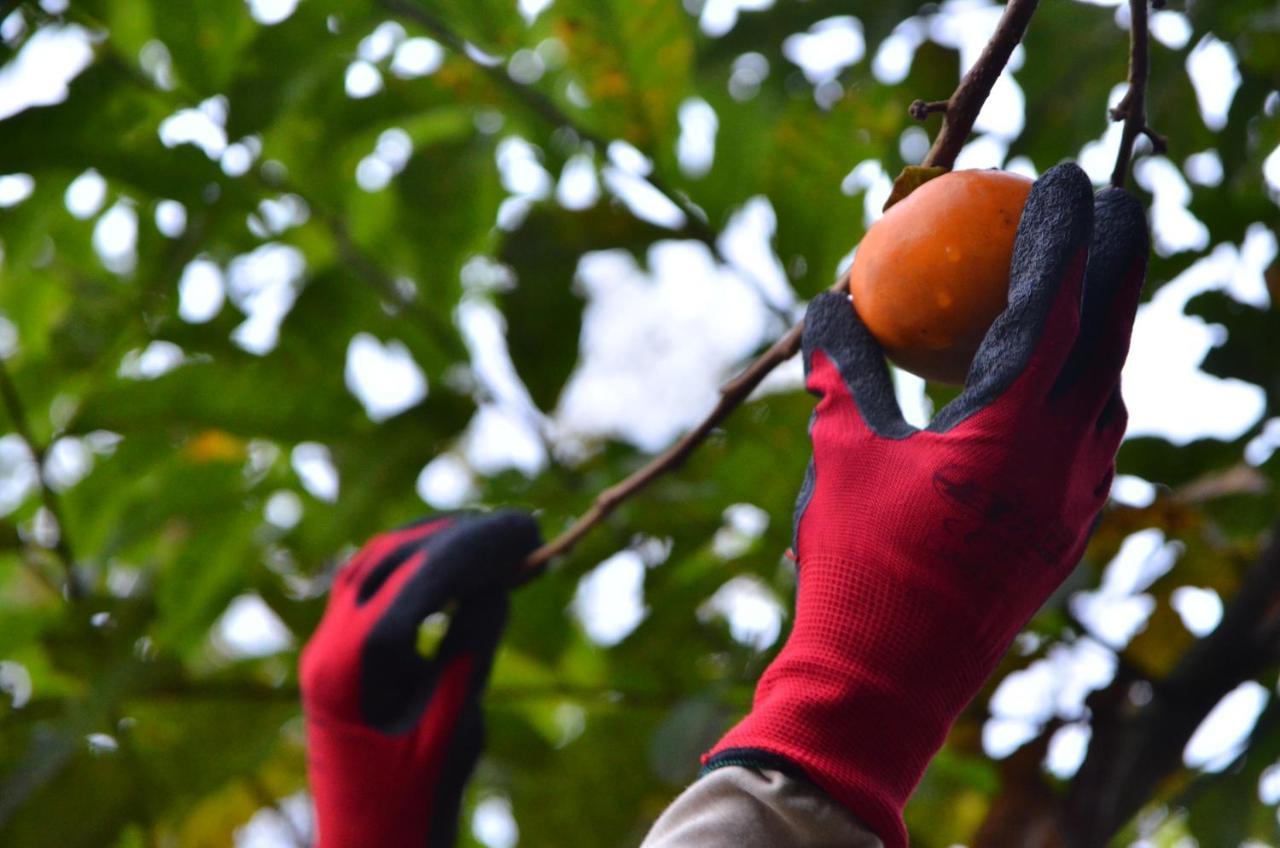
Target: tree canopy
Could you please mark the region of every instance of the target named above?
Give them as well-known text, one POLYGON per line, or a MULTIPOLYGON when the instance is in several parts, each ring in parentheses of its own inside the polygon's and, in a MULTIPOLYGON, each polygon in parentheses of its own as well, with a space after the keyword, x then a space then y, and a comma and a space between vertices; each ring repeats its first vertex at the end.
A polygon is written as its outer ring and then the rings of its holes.
MULTIPOLYGON (((331 571, 366 537, 440 507, 515 505, 534 510, 548 538, 712 408, 716 387, 784 332, 805 300, 831 285, 886 198, 892 177, 924 155, 939 118, 912 119, 908 105, 948 97, 1000 12, 988 2, 572 0, 199 0, 50 0, 0 4, 0 393, 0 839, 9 846, 228 845, 261 811, 301 806, 305 782, 296 653, 321 616, 331 571)), ((1280 702, 1275 698, 1280 602, 1280 443, 1280 15, 1273 0, 1185 0, 1153 13, 1148 118, 1168 149, 1140 141, 1131 188, 1151 210, 1155 246, 1146 289, 1153 331, 1136 339, 1160 365, 1126 375, 1139 426, 1120 450, 1120 483, 1077 573, 1034 620, 959 722, 906 811, 914 845, 1014 845, 1059 814, 1092 821, 1122 844, 1280 844, 1280 702), (1186 745, 1208 713, 1228 695, 1245 718, 1224 751, 1186 745), (1245 399, 1243 406, 1196 401, 1203 383, 1245 399), (1177 351, 1200 338, 1208 355, 1179 365, 1177 351)), ((518 593, 487 701, 489 744, 468 797, 465 844, 510 845, 509 818, 524 845, 634 845, 669 799, 698 772, 698 756, 747 706, 757 676, 783 641, 795 573, 785 558, 812 404, 790 364, 722 424, 682 467, 623 504, 560 563, 518 593)), ((1105 184, 1120 136, 1107 115, 1126 82, 1128 8, 1115 3, 1044 0, 959 165, 1038 172, 1071 158, 1105 184)), ((939 407, 955 389, 928 385, 918 405, 939 407)))

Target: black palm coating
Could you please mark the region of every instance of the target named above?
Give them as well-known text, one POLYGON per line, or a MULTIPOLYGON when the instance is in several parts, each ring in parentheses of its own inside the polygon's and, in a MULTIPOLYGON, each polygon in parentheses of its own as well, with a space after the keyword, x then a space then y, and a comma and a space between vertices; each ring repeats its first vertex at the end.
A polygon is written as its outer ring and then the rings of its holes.
POLYGON ((472 681, 482 688, 487 677, 488 665, 507 621, 507 591, 524 560, 542 541, 535 521, 526 513, 506 511, 485 515, 460 516, 449 526, 423 540, 408 557, 424 551, 427 562, 402 587, 369 634, 361 652, 362 709, 367 723, 387 733, 402 733, 414 727, 434 692, 439 676, 452 659, 466 652, 474 657, 472 681), (417 652, 417 628, 426 617, 445 608, 456 602, 449 628, 433 658, 424 658, 417 652))
POLYGON ((1009 299, 1006 309, 997 317, 978 348, 961 394, 939 412, 927 429, 933 432, 946 432, 996 400, 1021 375, 1035 353, 1050 312, 1071 261, 1090 243, 1094 194, 1088 176, 1075 164, 1065 163, 1052 168, 1036 181, 1026 201, 1018 229, 1011 266, 1009 299))
POLYGON ((819 349, 829 358, 839 371, 863 419, 874 432, 885 438, 901 439, 909 436, 917 430, 906 422, 898 405, 891 378, 883 351, 857 314, 846 294, 826 291, 814 298, 807 309, 802 344, 803 361, 806 376, 812 371, 812 356, 819 349))
POLYGON ((1132 304, 1118 303, 1122 295, 1132 295, 1135 305, 1141 292, 1123 292, 1125 284, 1141 286, 1145 277, 1140 273, 1136 280, 1129 278, 1137 262, 1144 261, 1149 251, 1149 238, 1146 218, 1140 202, 1128 192, 1109 187, 1096 196, 1094 208, 1094 229, 1083 284, 1081 327, 1077 342, 1053 390, 1054 395, 1066 394, 1096 364, 1116 373, 1101 373, 1096 376, 1109 384, 1116 378, 1123 362, 1095 363, 1105 343, 1116 344, 1113 334, 1124 333, 1126 341, 1131 331, 1131 315, 1117 316, 1115 310, 1132 308, 1132 304), (1123 326, 1115 326, 1117 317, 1124 318, 1123 326))

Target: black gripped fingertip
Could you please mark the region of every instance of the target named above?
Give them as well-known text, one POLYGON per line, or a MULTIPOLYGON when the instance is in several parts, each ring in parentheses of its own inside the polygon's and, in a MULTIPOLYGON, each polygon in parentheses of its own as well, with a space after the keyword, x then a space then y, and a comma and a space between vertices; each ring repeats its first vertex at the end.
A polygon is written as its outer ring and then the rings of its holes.
POLYGON ((883 350, 859 317, 847 296, 837 292, 826 292, 814 298, 807 310, 802 344, 805 373, 809 374, 813 369, 812 355, 820 349, 835 365, 864 421, 876 434, 889 438, 904 438, 916 431, 904 420, 896 399, 883 350))
POLYGON ((1122 263, 1125 271, 1136 259, 1145 259, 1150 247, 1149 229, 1145 212, 1139 200, 1128 192, 1117 188, 1108 188, 1098 194, 1095 205, 1094 239, 1091 248, 1091 262, 1096 255, 1107 261, 1122 263))

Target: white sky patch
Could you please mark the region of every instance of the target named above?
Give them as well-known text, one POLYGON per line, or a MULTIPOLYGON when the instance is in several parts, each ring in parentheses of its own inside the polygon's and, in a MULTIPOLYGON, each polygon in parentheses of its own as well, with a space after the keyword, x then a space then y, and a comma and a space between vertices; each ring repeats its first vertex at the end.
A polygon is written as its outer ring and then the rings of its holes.
POLYGON ((1114 478, 1110 497, 1122 505, 1140 508, 1148 506, 1155 501, 1156 493, 1155 485, 1141 478, 1133 475, 1119 474, 1114 478))
POLYGON ((767 58, 758 52, 748 52, 737 57, 731 67, 731 74, 727 86, 729 93, 735 100, 744 101, 754 97, 758 92, 761 85, 768 77, 770 68, 767 58))
POLYGON ((330 503, 336 502, 340 488, 339 476, 328 447, 317 442, 303 442, 295 446, 291 453, 291 466, 305 489, 315 498, 330 503))
POLYGON ((954 167, 956 170, 998 168, 1002 166, 1008 150, 1008 142, 993 134, 987 134, 975 137, 965 145, 957 156, 954 167))
POLYGON ((1272 418, 1266 422, 1261 432, 1246 445, 1244 454, 1246 462, 1255 466, 1259 466, 1268 461, 1275 451, 1280 448, 1280 418, 1272 418))
POLYGON ((1263 175, 1272 193, 1272 200, 1280 205, 1280 144, 1274 149, 1263 162, 1263 175))
POLYGON ((42 27, 32 34, 16 55, 0 69, 0 120, 13 116, 31 107, 52 105, 60 102, 68 96, 70 82, 90 64, 93 58, 89 32, 75 25, 42 27))
POLYGON ((1151 212, 1151 226, 1155 251, 1165 256, 1188 250, 1203 251, 1209 244, 1208 228, 1190 212, 1188 207, 1192 196, 1191 190, 1176 165, 1163 156, 1141 158, 1134 167, 1135 178, 1142 187, 1153 193, 1151 212))
POLYGON ((509 468, 517 469, 530 478, 545 468, 547 460, 546 450, 529 416, 518 413, 510 408, 491 403, 480 404, 463 438, 463 449, 469 464, 480 474, 493 475, 509 468))
POLYGON ((372 421, 379 422, 389 419, 420 403, 428 395, 427 379, 406 346, 400 340, 391 340, 385 344, 369 333, 360 333, 353 337, 348 346, 344 375, 347 387, 365 408, 366 413, 372 421))
POLYGON ((288 489, 282 489, 275 492, 269 497, 264 505, 264 519, 269 523, 285 531, 291 530, 301 521, 304 511, 303 502, 296 492, 288 489))
POLYGON ((1216 150, 1211 149, 1190 155, 1184 162, 1183 170, 1188 180, 1201 186, 1215 187, 1221 183, 1224 173, 1221 158, 1216 150))
POLYGON ((760 651, 766 650, 776 642, 780 634, 784 613, 783 606, 771 590, 756 577, 743 575, 733 578, 721 586, 698 610, 698 618, 704 622, 718 617, 728 622, 731 636, 737 642, 760 651))
POLYGON ((29 701, 33 692, 33 684, 31 676, 26 667, 17 662, 9 660, 0 660, 0 691, 9 696, 11 705, 14 709, 19 709, 25 706, 29 701))
POLYGON ((303 834, 302 844, 312 844, 311 836, 314 832, 313 805, 309 795, 305 792, 299 792, 277 802, 275 806, 263 808, 257 811, 247 823, 235 831, 235 848, 277 848, 299 844, 298 834, 303 834))
POLYGON ((348 66, 344 80, 344 90, 351 99, 362 99, 370 97, 382 90, 383 84, 381 75, 376 66, 366 60, 357 60, 348 66))
POLYGON ((552 5, 553 0, 518 0, 517 5, 520 14, 527 24, 532 24, 541 13, 552 5))
POLYGON ((106 200, 107 186, 105 179, 94 169, 88 169, 69 184, 64 196, 64 202, 69 212, 77 219, 86 220, 99 212, 106 200))
POLYGON ((14 432, 0 437, 0 516, 7 515, 17 508, 34 492, 38 482, 37 467, 29 449, 20 436, 14 432))
POLYGON ((35 180, 31 175, 23 173, 18 173, 0 176, 0 208, 6 208, 14 206, 27 199, 33 192, 35 188, 35 180))
POLYGON ((280 652, 292 646, 294 642, 292 635, 281 619, 256 593, 246 593, 235 598, 215 625, 213 638, 219 649, 230 658, 239 659, 269 656, 280 652))
POLYGON ((768 198, 762 194, 750 199, 733 213, 717 241, 717 246, 726 260, 759 287, 761 293, 771 305, 781 309, 789 309, 795 305, 797 297, 788 280, 781 261, 772 248, 777 228, 777 216, 768 198))
POLYGON ((193 144, 201 148, 211 160, 219 161, 228 144, 225 129, 228 105, 226 98, 219 95, 205 100, 195 108, 182 109, 162 121, 158 130, 160 140, 167 147, 171 148, 184 144, 193 144))
POLYGON ((926 427, 932 415, 932 404, 926 393, 926 381, 922 378, 894 365, 891 370, 896 399, 906 421, 913 426, 920 428, 926 427))
POLYGON ((151 341, 144 349, 130 351, 123 356, 117 373, 124 379, 147 380, 155 379, 173 370, 183 363, 185 356, 181 348, 172 342, 161 340, 151 341))
MULTIPOLYGON (((1086 173, 1095 185, 1102 185, 1109 181, 1123 132, 1123 123, 1108 121, 1101 137, 1083 145, 1076 159, 1077 163, 1086 173)), ((1116 106, 1128 88, 1125 84, 1113 86, 1108 97, 1108 106, 1116 106)))
POLYGON ((591 157, 584 153, 576 153, 566 161, 556 188, 556 200, 563 207, 570 210, 580 210, 589 208, 595 205, 600 195, 600 186, 594 163, 591 157))
POLYGON ((476 497, 478 493, 473 473, 462 457, 447 453, 436 457, 423 468, 416 481, 416 492, 423 501, 435 509, 444 510, 457 509, 476 497))
POLYGON ((718 529, 712 540, 712 549, 715 554, 724 559, 731 559, 744 555, 768 527, 769 517, 765 511, 751 504, 741 503, 729 506, 724 512, 725 524, 718 529))
POLYGON ((289 18, 297 7, 299 0, 246 0, 251 15, 258 23, 269 26, 278 24, 289 18))
POLYGON ((892 190, 893 180, 876 159, 866 159, 854 167, 841 183, 841 189, 844 194, 851 196, 865 190, 864 215, 864 226, 868 227, 883 216, 883 207, 892 190))
POLYGON ((661 242, 648 251, 651 276, 645 274, 626 251, 597 251, 582 258, 577 276, 588 300, 584 313, 579 364, 561 398, 556 418, 563 431, 590 437, 607 435, 622 438, 647 451, 656 451, 700 419, 716 401, 719 384, 763 339, 768 317, 754 290, 733 272, 716 266, 705 245, 688 242, 661 242))
POLYGON ((1222 601, 1217 592, 1211 589, 1191 586, 1182 586, 1173 591, 1170 601, 1172 607, 1177 612, 1188 631, 1198 637, 1206 636, 1216 628, 1222 619, 1224 609, 1222 601))
POLYGON ((529 200, 539 200, 549 196, 554 184, 550 175, 542 164, 540 151, 523 138, 512 136, 502 140, 497 146, 495 155, 502 183, 505 189, 514 196, 529 200))
POLYGON ((681 105, 678 112, 680 131, 677 143, 677 155, 682 171, 691 178, 699 178, 709 173, 714 162, 716 133, 718 129, 718 118, 713 108, 703 98, 693 97, 685 100, 681 105))
POLYGON ((1119 551, 1106 568, 1101 585, 1094 591, 1080 591, 1071 596, 1069 604, 1072 611, 1091 633, 1113 648, 1122 648, 1144 627, 1155 607, 1155 598, 1143 593, 1153 582, 1172 568, 1181 550, 1180 543, 1166 541, 1163 532, 1153 528, 1135 533, 1126 538, 1119 551))
POLYGON ((92 239, 93 246, 104 266, 115 274, 127 274, 135 270, 137 259, 136 247, 137 241, 137 215, 131 203, 122 200, 115 204, 99 218, 94 228, 92 239))
POLYGON ((699 25, 703 33, 714 38, 721 37, 733 29, 737 22, 740 12, 765 10, 773 6, 775 0, 706 0, 699 17, 699 25))
POLYGON ((645 180, 614 166, 606 166, 602 173, 604 183, 611 193, 622 201, 633 215, 652 224, 674 230, 683 226, 687 219, 684 212, 672 201, 645 180))
POLYGON ((12 321, 0 313, 0 360, 9 359, 18 352, 19 340, 17 328, 12 321))
POLYGON ((179 295, 179 314, 182 319, 190 323, 202 323, 213 319, 221 310, 225 300, 225 288, 222 271, 216 263, 204 257, 198 257, 190 262, 184 269, 178 283, 179 295))
POLYGON ((406 33, 403 27, 396 21, 385 21, 377 26, 370 35, 361 40, 357 48, 357 54, 358 58, 370 63, 379 63, 392 56, 397 47, 406 38, 406 33))
POLYGON ((1046 759, 1046 765, 1049 771, 1060 779, 1068 779, 1076 773, 1084 760, 1091 736, 1091 729, 1087 723, 1073 722, 1063 726, 1056 731, 1051 739, 1046 759))
POLYGON ((472 816, 471 826, 473 837, 488 848, 514 848, 519 840, 519 832, 510 801, 503 796, 491 796, 482 799, 477 803, 472 816))
MULTIPOLYGON (((958 49, 960 53, 962 74, 974 65, 994 30, 1003 12, 1003 7, 987 3, 958 2, 951 0, 943 6, 941 13, 932 17, 929 22, 930 39, 940 44, 958 49)), ((1012 76, 1022 65, 1026 53, 1019 45, 1011 55, 1009 62, 994 85, 974 124, 974 132, 992 134, 1010 142, 1021 133, 1024 126, 1025 95, 1012 76)))
MULTIPOLYGON (((1185 315, 1182 308, 1191 297, 1205 291, 1227 287, 1236 275, 1255 272, 1241 261, 1241 252, 1233 245, 1223 243, 1157 292, 1150 301, 1139 308, 1129 357, 1124 369, 1123 388, 1130 415, 1128 437, 1155 435, 1179 445, 1204 437, 1232 440, 1243 434, 1263 415, 1266 396, 1261 388, 1236 379, 1221 380, 1198 369, 1209 349, 1221 339, 1221 331, 1210 327, 1202 319, 1185 315)), ((1248 291, 1248 283, 1239 286, 1248 291)))
POLYGON ((1186 67, 1194 88, 1202 117, 1207 127, 1215 132, 1225 128, 1231 103, 1241 83, 1241 78, 1234 53, 1229 45, 1207 33, 1187 56, 1186 67))
POLYGON ((618 644, 642 622, 648 611, 644 604, 643 588, 645 567, 641 558, 636 552, 628 550, 618 553, 605 560, 580 580, 570 608, 592 642, 606 647, 618 644))
POLYGON ((989 756, 1002 759, 1037 734, 1044 722, 1055 715, 1071 718, 1081 716, 1087 694, 1108 684, 1114 676, 1116 665, 1115 654, 1090 638, 1082 638, 1070 644, 1058 644, 1051 647, 1046 657, 1034 662, 1026 669, 1009 674, 998 686, 990 701, 991 717, 983 727, 983 747, 989 756))
POLYGON ((635 147, 625 141, 613 141, 608 145, 607 154, 609 162, 626 173, 641 177, 647 177, 653 170, 653 162, 635 147))
POLYGON ((1154 11, 1149 18, 1149 27, 1152 36, 1166 47, 1175 50, 1181 50, 1188 42, 1192 34, 1192 28, 1185 14, 1172 10, 1154 11))
POLYGON ((420 78, 435 73, 443 64, 445 57, 445 51, 439 43, 427 37, 416 37, 405 40, 396 49, 390 67, 391 73, 399 78, 406 79, 420 78))
POLYGON ((908 18, 897 25, 889 36, 881 42, 872 61, 872 72, 879 81, 889 85, 894 85, 904 80, 909 73, 916 49, 927 39, 927 26, 919 18, 908 18))
POLYGON ((508 62, 507 71, 512 80, 522 85, 531 85, 537 82, 542 77, 546 70, 546 64, 542 57, 536 52, 526 48, 515 51, 508 62))
POLYGON ((405 168, 411 157, 414 149, 412 139, 403 128, 393 127, 382 132, 379 136, 374 151, 362 159, 356 169, 356 180, 361 188, 371 192, 380 190, 405 168))
POLYGON ((908 126, 901 134, 899 140, 899 152, 906 163, 913 164, 918 164, 923 160, 931 146, 931 140, 928 133, 920 126, 908 126))
POLYGON ((305 257, 296 247, 275 243, 268 243, 232 260, 226 274, 227 289, 232 301, 248 317, 233 332, 233 340, 245 350, 261 356, 276 346, 280 326, 296 299, 305 269, 305 257))
POLYGON ((813 23, 808 32, 791 35, 783 41, 782 54, 801 69, 810 83, 816 85, 835 80, 845 68, 852 66, 864 57, 866 50, 865 39, 861 22, 853 16, 837 16, 813 23))
POLYGON ((1228 693, 1209 713, 1188 742, 1183 755, 1184 763, 1191 768, 1200 768, 1210 772, 1220 772, 1238 756, 1270 696, 1266 688, 1254 681, 1247 681, 1228 693))
POLYGON ((93 468, 93 453, 82 439, 74 437, 62 437, 55 442, 45 456, 44 469, 45 478, 51 488, 59 492, 66 491, 84 479, 93 468))
POLYGON ((178 238, 185 232, 187 220, 186 208, 181 202, 170 199, 158 201, 155 211, 155 223, 158 231, 167 238, 178 238))

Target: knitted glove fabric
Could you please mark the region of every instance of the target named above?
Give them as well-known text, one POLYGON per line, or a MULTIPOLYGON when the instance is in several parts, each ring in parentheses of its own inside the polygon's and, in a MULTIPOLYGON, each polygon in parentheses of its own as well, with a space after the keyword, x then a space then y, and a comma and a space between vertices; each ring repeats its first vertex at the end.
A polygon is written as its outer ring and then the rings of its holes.
POLYGON ((922 431, 907 424, 898 408, 882 353, 843 295, 825 294, 811 302, 802 349, 809 390, 820 398, 810 428, 814 455, 797 504, 795 542, 798 585, 794 625, 786 644, 761 678, 750 713, 703 759, 707 769, 732 764, 788 769, 815 782, 872 828, 890 848, 907 846, 902 809, 956 717, 977 692, 1018 631, 1076 565, 1114 476, 1114 459, 1127 422, 1118 384, 1145 273, 1148 236, 1138 201, 1117 189, 1093 197, 1089 179, 1069 163, 1050 170, 1035 184, 1024 209, 1013 254, 1008 306, 993 325, 976 355, 963 392, 922 431))
POLYGON ((507 615, 509 589, 524 558, 541 543, 535 522, 523 512, 432 518, 373 539, 337 574, 325 615, 302 654, 300 674, 308 747, 308 773, 316 809, 320 848, 375 846, 386 848, 441 848, 454 845, 461 792, 478 758, 482 743, 482 718, 479 701, 507 615), (419 626, 428 615, 451 610, 451 622, 434 655, 426 659, 417 652, 419 626))

